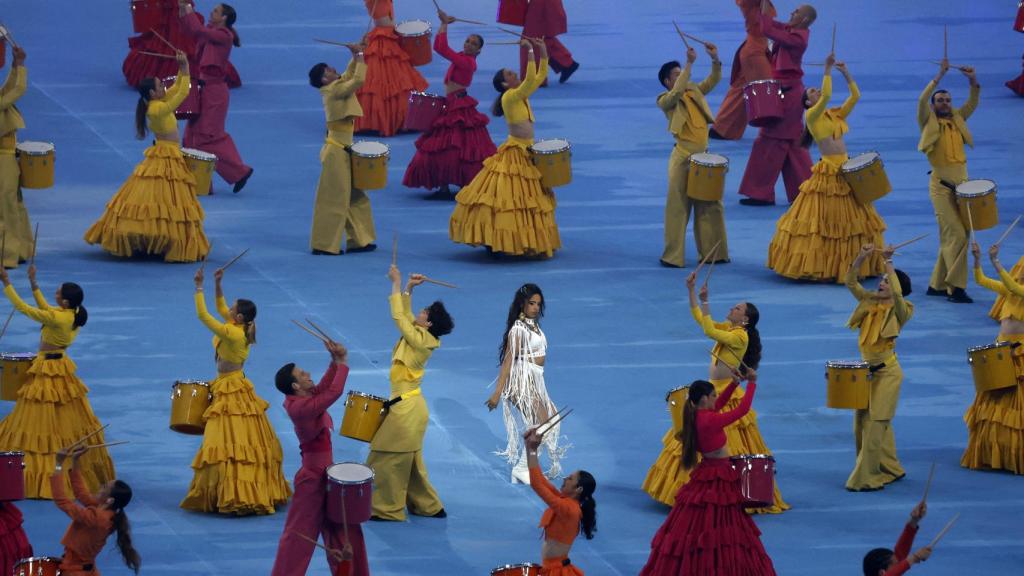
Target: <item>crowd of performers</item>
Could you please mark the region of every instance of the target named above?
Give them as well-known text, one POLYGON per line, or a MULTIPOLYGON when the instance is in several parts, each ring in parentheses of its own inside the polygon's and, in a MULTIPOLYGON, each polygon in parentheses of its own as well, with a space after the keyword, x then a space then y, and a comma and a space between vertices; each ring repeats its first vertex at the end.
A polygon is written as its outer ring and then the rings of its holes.
MULTIPOLYGON (((686 188, 690 157, 707 150, 709 139, 739 139, 747 123, 742 87, 771 79, 788 95, 781 119, 760 126, 739 190, 742 205, 771 205, 780 173, 791 205, 777 222, 766 265, 784 278, 845 283, 857 303, 847 323, 872 374, 869 405, 853 413, 856 458, 845 487, 854 492, 879 490, 906 476, 897 455, 892 425, 903 377, 895 348, 901 330, 913 315, 911 278, 893 266, 894 248, 884 243, 885 223, 872 204, 857 201, 839 171, 849 158, 844 137, 860 92, 847 65, 828 54, 820 88, 804 87, 802 61, 817 14, 812 5, 799 5, 783 23, 769 0, 737 0, 747 36, 733 59, 729 89, 716 116, 706 99, 723 77, 717 46, 703 42, 712 69, 700 83, 691 79, 698 52, 688 47, 684 64, 670 60, 657 73, 664 90, 656 100, 676 141, 669 160, 663 267, 685 268, 685 230, 692 208, 697 251, 702 261, 729 263, 723 202, 690 197, 686 188), (843 75, 850 94, 840 107, 831 107, 833 68, 843 75), (877 290, 864 289, 860 281, 879 276, 877 290), (822 158, 812 166, 809 145, 817 144, 822 158)), ((214 272, 216 317, 207 310, 202 267, 195 275, 195 315, 213 335, 217 377, 208 384, 213 401, 203 414, 203 442, 192 462, 194 477, 179 506, 196 512, 236 515, 271 514, 290 502, 272 574, 304 574, 322 535, 332 573, 370 574, 361 524, 328 519, 326 488, 332 453, 330 409, 344 392, 349 371, 345 346, 324 338, 330 363, 319 384, 294 362, 282 366, 274 379, 300 444, 301 464, 290 487, 284 475, 282 447, 244 366, 256 337, 256 304, 243 298, 229 304, 222 291, 223 268, 214 272)), ((26 269, 35 305, 22 301, 6 272, 34 256, 34 239, 21 195, 15 133, 26 125, 15 104, 27 88, 26 50, 13 44, 10 71, 0 93, 0 197, 4 294, 16 310, 41 325, 40 345, 12 411, 0 422, 0 451, 24 453, 24 497, 50 499, 71 518, 59 567, 66 574, 96 574, 95 558, 113 532, 125 563, 137 573, 142 559, 133 546, 125 509, 133 496, 130 486, 118 478, 69 348, 88 321, 82 286, 61 283, 51 305, 40 290, 34 264, 26 269)), ((131 39, 123 73, 139 94, 135 119, 139 139, 152 132, 153 144, 84 238, 116 256, 156 255, 170 262, 203 261, 210 250, 196 179, 184 162, 182 146, 217 155, 217 173, 238 192, 253 174, 225 129, 230 87, 241 85, 229 53, 240 44, 232 6, 218 3, 204 23, 190 0, 157 3, 156 26, 131 39), (189 120, 180 139, 175 112, 197 84, 202 87, 202 113, 189 120)), ((565 83, 580 66, 557 37, 568 30, 561 0, 524 1, 520 72, 504 67, 492 77, 497 96, 490 113, 507 121, 508 139, 495 147, 477 101, 468 94, 485 38, 471 33, 458 53, 449 46, 448 27, 458 20, 442 11, 433 50, 448 61, 443 111, 419 139, 402 183, 456 200, 448 228, 452 241, 516 256, 550 257, 562 246, 554 216, 556 200, 527 154, 534 141, 535 115, 528 99, 547 82, 549 65, 565 83)), ((692 317, 713 345, 708 377, 678 391, 681 409, 642 488, 672 510, 654 537, 643 574, 775 574, 750 513, 782 513, 789 509, 777 485, 763 507, 746 508, 731 455, 770 455, 752 409, 761 354, 760 311, 752 302, 738 302, 721 323, 711 317, 707 284, 698 289, 696 271, 686 279, 692 317)), ((347 45, 353 56, 343 73, 323 62, 309 70, 309 82, 321 95, 327 123, 309 247, 320 255, 373 251, 377 238, 369 197, 351 181, 352 135, 371 131, 385 138, 403 130, 410 93, 428 88, 398 41, 393 0, 363 0, 374 27, 360 42, 347 45)), ((546 504, 540 574, 582 575, 568 557, 578 533, 590 539, 596 531, 595 478, 583 469, 554 486, 567 445, 543 376, 548 344, 540 325, 546 306, 540 286, 527 282, 514 293, 498 355, 499 372, 486 408, 501 407, 508 437, 500 456, 508 462, 512 482, 528 484, 546 504), (550 463, 541 471, 541 446, 550 463)), ((428 360, 455 323, 440 300, 414 313, 411 292, 427 278, 411 273, 403 287, 399 270, 391 264, 389 308, 399 335, 392 353, 387 415, 371 441, 367 465, 375 472, 371 520, 402 521, 410 514, 444 519, 445 507, 429 479, 422 446, 430 415, 422 390, 428 360)), ((967 251, 973 253, 975 282, 999 295, 989 315, 1001 322, 997 342, 1024 343, 1024 256, 1009 272, 1000 264, 998 243, 988 250, 999 279, 988 278, 959 214, 954 186, 967 180, 965 145, 974 146, 967 121, 978 105, 980 89, 972 67, 961 67, 971 92, 961 108, 939 84, 951 66, 945 59, 918 99, 919 148, 931 166, 929 190, 939 229, 940 250, 925 294, 967 304, 967 251)), ((1013 348, 1017 385, 979 393, 965 415, 970 438, 961 465, 1024 474, 1024 354, 1013 348)), ((926 503, 916 505, 895 550, 876 548, 864 557, 864 575, 898 575, 930 556, 930 546, 910 552, 926 503)), ((0 573, 33 553, 14 503, 0 502, 0 573)), ((1006 85, 1020 94, 1020 78, 1006 85)))

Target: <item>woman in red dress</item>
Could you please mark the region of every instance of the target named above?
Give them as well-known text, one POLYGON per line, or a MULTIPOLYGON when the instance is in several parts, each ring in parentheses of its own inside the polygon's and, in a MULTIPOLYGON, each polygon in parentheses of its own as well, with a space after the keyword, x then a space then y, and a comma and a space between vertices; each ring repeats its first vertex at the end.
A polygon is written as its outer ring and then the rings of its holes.
POLYGON ((14 566, 20 559, 32 557, 32 548, 22 527, 23 521, 22 513, 12 502, 0 501, 0 574, 9 575, 13 573, 14 566))

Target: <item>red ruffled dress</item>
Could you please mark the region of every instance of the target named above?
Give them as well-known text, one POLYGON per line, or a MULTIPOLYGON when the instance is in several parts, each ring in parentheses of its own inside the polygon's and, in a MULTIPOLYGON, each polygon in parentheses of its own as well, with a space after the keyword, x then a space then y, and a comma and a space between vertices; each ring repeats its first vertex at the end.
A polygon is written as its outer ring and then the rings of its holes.
MULTIPOLYGON (((483 161, 498 151, 488 131, 489 118, 477 110, 478 101, 463 90, 447 94, 445 108, 429 129, 415 141, 416 152, 405 173, 403 184, 408 187, 432 189, 451 184, 462 187, 469 183, 481 169, 483 161)), ((476 58, 462 52, 456 53, 449 47, 446 33, 439 33, 434 40, 434 51, 451 62, 444 80, 446 85, 450 82, 469 87, 476 69, 476 58)))
MULTIPOLYGON (((679 490, 671 512, 652 540, 650 556, 639 576, 758 576, 775 574, 772 562, 761 543, 759 529, 743 508, 739 472, 732 467, 729 458, 703 458, 692 472, 690 481, 679 490)), ((741 418, 749 411, 756 388, 756 381, 750 380, 740 405, 727 413, 718 412, 728 401, 739 382, 732 382, 718 398, 714 410, 697 410, 697 447, 704 453, 712 452, 726 445, 724 427, 741 418)))
POLYGON ((13 503, 0 501, 0 574, 8 575, 13 573, 13 567, 20 559, 32 557, 32 548, 22 527, 23 521, 22 513, 13 503))

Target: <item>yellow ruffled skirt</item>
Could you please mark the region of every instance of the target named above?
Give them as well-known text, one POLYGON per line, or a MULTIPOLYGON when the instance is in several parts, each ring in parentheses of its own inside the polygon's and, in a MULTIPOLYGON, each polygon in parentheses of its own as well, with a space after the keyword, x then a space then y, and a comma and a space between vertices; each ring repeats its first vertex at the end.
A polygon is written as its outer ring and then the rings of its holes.
MULTIPOLYGON (((973 403, 963 417, 968 427, 968 444, 961 459, 961 466, 973 469, 985 469, 1006 470, 1015 474, 1024 474, 1024 347, 1018 347, 1014 352, 1014 360, 1018 381, 1016 386, 989 391, 977 394, 973 403)), ((1024 344, 1024 334, 1011 336, 1008 340, 1024 344)))
POLYGON ((456 197, 457 204, 449 222, 449 235, 452 241, 477 246, 487 246, 494 252, 516 255, 543 256, 549 257, 562 246, 554 214, 556 201, 553 191, 541 187, 541 174, 533 164, 522 145, 506 141, 494 155, 484 160, 482 169, 468 185, 460 190, 456 197))
MULTIPOLYGON (((56 452, 102 427, 93 412, 87 397, 88 389, 77 376, 75 363, 65 354, 60 359, 46 359, 41 352, 28 368, 28 379, 19 391, 14 410, 0 422, 0 451, 24 451, 25 498, 52 499, 50 477, 54 469, 56 452)), ((107 482, 115 478, 115 470, 106 447, 88 450, 79 460, 78 469, 90 491, 96 492, 107 482)), ((88 439, 88 444, 104 444, 104 432, 100 431, 88 439)), ((67 494, 71 493, 70 482, 65 474, 67 494)))
POLYGON ((204 212, 195 195, 195 180, 185 163, 177 143, 157 140, 155 145, 146 149, 144 160, 135 167, 132 174, 107 204, 105 212, 87 231, 84 238, 87 243, 100 244, 103 249, 116 256, 125 257, 142 254, 163 256, 166 262, 195 262, 203 259, 209 251, 209 243, 203 229, 204 212))
POLYGON ((206 425, 202 445, 193 461, 194 477, 187 495, 179 505, 183 508, 197 511, 239 515, 258 514, 274 514, 276 506, 285 504, 291 495, 291 490, 284 476, 282 467, 283 455, 281 445, 265 413, 269 405, 255 394, 253 385, 240 370, 219 375, 211 384, 212 403, 203 416, 206 425))
MULTIPOLYGON (((1024 318, 1024 299, 1011 295, 1010 296, 998 295, 994 303, 989 312, 990 317, 1000 322, 1004 318, 1011 317, 1019 319, 1024 318)), ((1024 268, 1024 256, 1022 256, 1008 273, 1014 278, 1020 278, 1024 268)))
MULTIPOLYGON (((682 467, 682 444, 676 437, 676 429, 670 428, 663 438, 663 448, 658 458, 649 470, 642 487, 652 498, 669 506, 674 506, 676 495, 681 487, 689 481, 691 472, 682 467)), ((750 410, 744 417, 724 428, 730 455, 753 454, 771 454, 758 430, 756 412, 750 410)), ((767 508, 746 508, 749 513, 781 513, 791 507, 783 501, 777 483, 774 487, 774 505, 767 508)), ((743 388, 737 387, 723 411, 732 410, 739 405, 744 393, 743 388)), ((711 381, 719 395, 728 386, 731 380, 722 379, 711 381)))
MULTIPOLYGON (((879 247, 883 246, 883 233, 887 227, 872 205, 863 205, 856 201, 849 186, 840 174, 841 164, 823 158, 813 167, 811 177, 800 185, 800 195, 776 223, 776 231, 769 247, 767 266, 782 276, 802 280, 843 282, 846 274, 863 245, 870 243, 879 247)), ((880 252, 875 252, 864 261, 858 275, 862 277, 878 275, 884 273, 884 262, 880 252)))

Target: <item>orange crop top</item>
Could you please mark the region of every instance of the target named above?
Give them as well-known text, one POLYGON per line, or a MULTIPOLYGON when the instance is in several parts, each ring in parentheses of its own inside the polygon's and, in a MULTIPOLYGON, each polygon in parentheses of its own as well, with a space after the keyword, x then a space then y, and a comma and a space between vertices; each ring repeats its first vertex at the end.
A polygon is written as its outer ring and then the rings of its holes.
POLYGON ((179 75, 173 85, 167 89, 165 95, 161 100, 150 100, 146 113, 149 129, 156 134, 175 132, 177 128, 177 121, 174 112, 187 96, 190 88, 190 75, 179 75))
POLYGON ((579 533, 582 514, 580 503, 574 498, 563 496, 555 486, 550 483, 539 468, 531 466, 529 470, 531 487, 549 507, 544 513, 539 526, 545 530, 545 538, 567 545, 571 546, 579 533))

